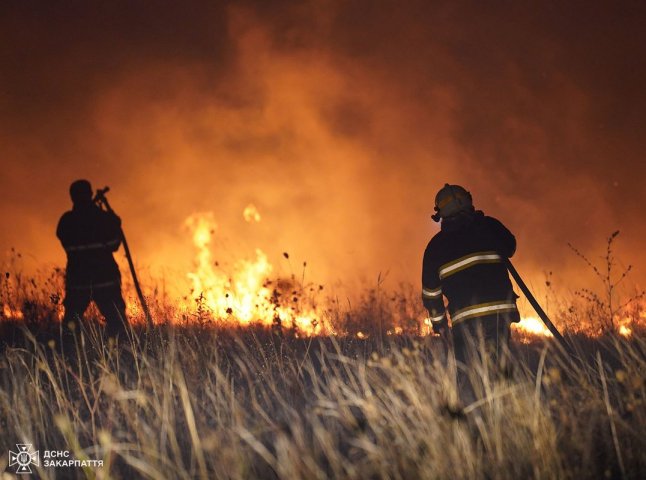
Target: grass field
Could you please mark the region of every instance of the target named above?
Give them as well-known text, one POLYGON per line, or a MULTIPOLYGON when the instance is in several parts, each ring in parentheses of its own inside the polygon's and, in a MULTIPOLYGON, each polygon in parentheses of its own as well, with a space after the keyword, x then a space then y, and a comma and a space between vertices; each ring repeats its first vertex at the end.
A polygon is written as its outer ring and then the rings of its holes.
MULTIPOLYGON (((537 338, 529 343, 514 342, 516 370, 514 379, 499 379, 485 364, 471 373, 478 400, 470 405, 460 405, 452 362, 447 364, 444 343, 437 337, 416 335, 411 331, 389 336, 387 318, 402 315, 401 301, 379 306, 359 305, 339 317, 372 330, 361 338, 354 335, 299 337, 293 329, 253 327, 236 328, 199 321, 160 325, 151 333, 136 325, 117 345, 106 343, 94 319, 75 326, 71 335, 38 300, 22 307, 23 319, 0 322, 3 344, 0 362, 0 453, 15 449, 17 443, 33 444, 35 450, 69 450, 75 459, 100 459, 105 463, 99 468, 50 468, 31 466, 41 478, 398 478, 646 478, 646 410, 645 405, 646 339, 639 329, 629 337, 611 334, 593 339, 581 335, 572 339, 581 359, 572 361, 547 340, 537 338)), ((10 479, 13 471, 4 452, 0 458, 0 470, 10 479)))
MULTIPOLYGON (((129 285, 125 285, 133 326, 116 343, 105 340, 95 309, 88 310, 85 322, 61 325, 62 270, 55 270, 36 279, 20 274, 20 255, 16 253, 5 270, 0 293, 0 472, 12 479, 17 467, 7 453, 26 443, 41 453, 40 463, 29 467, 40 478, 145 478, 154 479, 225 478, 430 478, 646 478, 646 342, 643 309, 633 301, 618 320, 611 283, 607 302, 589 291, 560 310, 558 323, 567 329, 576 354, 575 359, 560 350, 552 339, 514 331, 514 377, 499 376, 492 365, 479 365, 468 373, 477 400, 467 403, 456 385, 456 367, 444 340, 428 333, 418 291, 408 285, 388 292, 379 285, 346 304, 333 297, 322 298, 321 286, 304 284, 296 278, 271 282, 247 275, 240 298, 261 290, 262 324, 236 324, 217 291, 205 296, 194 290, 182 308, 159 288, 149 292, 148 300, 156 326, 147 331, 129 285), (70 459, 103 461, 102 467, 53 467, 45 465, 45 451, 69 451, 70 459), (304 312, 316 312, 316 321, 300 325, 295 320, 304 312)), ((228 280, 208 268, 201 280, 203 285, 224 285, 228 280)))

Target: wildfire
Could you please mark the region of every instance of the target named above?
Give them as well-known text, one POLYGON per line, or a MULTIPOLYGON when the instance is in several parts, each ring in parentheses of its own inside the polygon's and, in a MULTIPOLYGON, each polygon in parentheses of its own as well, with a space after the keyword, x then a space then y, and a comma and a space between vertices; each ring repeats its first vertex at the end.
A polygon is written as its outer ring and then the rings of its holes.
POLYGON ((628 337, 628 336, 632 335, 632 330, 628 327, 625 325, 620 325, 618 331, 620 335, 628 337))
POLYGON ((552 337, 553 335, 545 325, 542 320, 536 317, 523 317, 521 321, 515 324, 514 325, 516 329, 522 331, 523 333, 537 336, 552 337))
POLYGON ((15 320, 19 320, 23 319, 23 313, 19 310, 13 309, 8 305, 4 304, 2 308, 2 314, 4 318, 15 320))
MULTIPOLYGON (((198 251, 196 258, 196 270, 189 273, 188 277, 192 284, 195 299, 199 306, 207 311, 212 319, 240 325, 258 324, 294 328, 299 332, 308 336, 329 333, 321 319, 320 313, 303 298, 303 286, 295 284, 293 280, 272 280, 273 267, 265 253, 261 249, 255 248, 255 258, 238 260, 233 266, 233 273, 228 275, 214 262, 211 250, 211 241, 217 229, 212 213, 202 213, 189 216, 185 223, 191 232, 194 245, 198 251)), ((251 222, 260 222, 260 215, 254 205, 249 205, 243 212, 244 219, 251 222)))
MULTIPOLYGON (((631 318, 627 317, 619 320, 618 323, 618 333, 625 337, 630 337, 634 331, 631 327, 633 322, 631 318)), ((640 318, 644 318, 644 312, 641 312, 640 318)))
MULTIPOLYGON (((532 336, 537 336, 552 337, 553 335, 541 320, 536 317, 523 317, 519 323, 514 324, 515 329, 525 335, 532 336)), ((632 318, 625 318, 618 321, 618 327, 617 332, 624 337, 629 337, 632 335, 633 331, 631 327, 633 323, 632 318)))
POLYGON ((387 330, 387 335, 401 335, 403 332, 403 328, 399 326, 395 326, 392 330, 387 330))
MULTIPOLYGON (((194 316, 201 322, 216 322, 234 326, 259 325, 292 329, 296 336, 331 335, 350 334, 361 340, 371 337, 370 316, 359 332, 356 328, 352 312, 342 312, 349 320, 347 329, 333 304, 314 303, 314 295, 324 287, 313 288, 291 274, 287 279, 277 274, 266 253, 261 248, 255 248, 250 255, 223 266, 213 260, 213 240, 219 228, 211 212, 193 214, 184 221, 196 250, 194 270, 186 274, 192 288, 190 300, 173 297, 173 314, 170 318, 186 320, 194 316)), ((35 300, 16 294, 20 290, 7 272, 3 293, 0 299, 0 320, 32 319, 37 313, 33 306, 49 311, 48 318, 63 319, 63 308, 60 302, 62 289, 48 298, 35 300)), ((639 335, 646 325, 646 305, 642 300, 614 317, 611 329, 624 337, 639 335)), ((416 318, 409 318, 406 314, 391 319, 385 332, 389 336, 398 336, 411 331, 410 324, 417 325, 416 334, 423 336, 434 335, 431 320, 423 314, 416 318)), ((521 342, 529 342, 531 337, 552 337, 552 334, 538 317, 528 315, 512 326, 521 342)), ((123 287, 129 321, 139 322, 144 320, 143 313, 132 283, 126 280, 123 287)), ((595 324, 590 320, 578 324, 574 332, 596 337, 608 332, 607 328, 594 328, 595 324)), ((260 223, 262 216, 254 204, 248 204, 242 211, 243 218, 251 224, 260 223)), ((169 316, 157 317, 160 323, 169 316)), ((289 258, 288 253, 283 253, 284 258, 289 258)), ((563 330, 564 335, 573 331, 563 330)), ((129 267, 121 265, 122 270, 129 267)))

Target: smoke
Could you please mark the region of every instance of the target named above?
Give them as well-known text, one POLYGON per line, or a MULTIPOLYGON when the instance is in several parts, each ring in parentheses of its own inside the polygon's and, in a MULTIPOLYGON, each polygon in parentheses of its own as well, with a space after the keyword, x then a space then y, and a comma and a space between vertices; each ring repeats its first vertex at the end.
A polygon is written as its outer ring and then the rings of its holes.
POLYGON ((5 2, 0 9, 0 50, 3 60, 0 93, 1 204, 6 226, 0 235, 0 248, 17 247, 36 265, 65 260, 53 233, 60 214, 69 207, 67 188, 73 179, 86 177, 96 186, 111 185, 111 202, 121 216, 137 261, 155 271, 187 272, 194 254, 184 220, 195 212, 212 212, 218 224, 214 256, 222 261, 262 248, 282 271, 300 273, 306 260, 308 278, 322 283, 362 281, 372 285, 387 272, 390 286, 401 280, 418 283, 422 250, 438 227, 430 222, 434 194, 446 181, 470 188, 478 207, 502 220, 518 237, 518 267, 529 274, 530 283, 540 284, 543 272, 554 271, 560 286, 582 286, 591 280, 585 266, 565 245, 569 241, 596 260, 610 232, 620 229, 618 258, 635 265, 634 280, 644 284, 644 182, 645 66, 641 27, 645 12, 641 5, 576 4, 544 6, 510 3, 472 5, 466 2, 366 2, 297 2, 160 2, 154 8, 134 2, 87 3, 5 2), (252 202, 263 217, 258 224, 245 223, 242 212, 252 202))

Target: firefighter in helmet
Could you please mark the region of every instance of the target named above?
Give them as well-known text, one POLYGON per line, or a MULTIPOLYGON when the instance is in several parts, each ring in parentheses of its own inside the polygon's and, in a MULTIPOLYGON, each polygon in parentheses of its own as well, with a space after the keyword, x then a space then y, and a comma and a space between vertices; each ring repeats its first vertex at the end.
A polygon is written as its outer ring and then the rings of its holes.
POLYGON ((105 211, 94 203, 91 184, 86 180, 77 180, 70 185, 70 194, 74 208, 62 215, 57 228, 57 235, 67 255, 64 308, 65 307, 64 324, 68 326, 70 321, 80 319, 91 302, 95 302, 106 321, 106 332, 111 338, 123 330, 126 320, 124 300, 121 293, 121 279, 118 267, 112 255, 121 245, 121 219, 112 212, 105 211))
POLYGON ((486 349, 500 361, 509 345, 511 323, 520 321, 516 303, 517 296, 513 291, 504 260, 514 254, 516 247, 515 237, 500 221, 474 209, 471 194, 461 186, 447 184, 436 194, 434 221, 441 222, 441 230, 431 239, 424 253, 422 279, 422 297, 424 305, 429 313, 434 333, 448 334, 447 310, 450 317, 454 351, 458 367, 467 365, 472 362, 472 340, 483 339, 486 349), (449 301, 446 308, 443 296, 449 301))

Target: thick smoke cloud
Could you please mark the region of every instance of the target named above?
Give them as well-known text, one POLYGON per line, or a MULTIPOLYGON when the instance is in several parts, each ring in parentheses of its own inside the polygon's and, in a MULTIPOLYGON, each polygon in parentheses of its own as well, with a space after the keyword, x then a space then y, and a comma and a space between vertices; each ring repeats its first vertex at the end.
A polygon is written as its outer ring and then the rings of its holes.
POLYGON ((2 153, 1 204, 5 225, 0 236, 0 248, 18 247, 32 263, 63 262, 63 253, 52 234, 59 216, 69 205, 66 188, 73 179, 85 176, 97 186, 111 185, 114 207, 119 211, 140 263, 186 272, 194 255, 182 221, 193 212, 212 211, 220 226, 216 254, 226 259, 260 247, 286 272, 308 260, 308 275, 322 282, 365 280, 374 285, 378 274, 387 272, 392 286, 397 280, 418 281, 422 249, 437 227, 429 222, 434 192, 447 181, 469 187, 479 207, 501 219, 518 235, 518 264, 537 285, 546 271, 554 271, 561 286, 581 286, 590 280, 583 264, 565 245, 569 241, 596 259, 611 231, 620 230, 618 257, 635 265, 634 280, 644 284, 644 174, 646 65, 641 30, 646 16, 642 4, 572 3, 531 6, 523 2, 366 2, 353 2, 131 2, 4 2, 0 8, 0 149, 2 153), (240 212, 249 202, 258 206, 264 221, 254 226, 244 223, 240 212), (293 266, 279 259, 288 250, 293 266))

